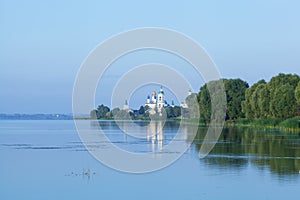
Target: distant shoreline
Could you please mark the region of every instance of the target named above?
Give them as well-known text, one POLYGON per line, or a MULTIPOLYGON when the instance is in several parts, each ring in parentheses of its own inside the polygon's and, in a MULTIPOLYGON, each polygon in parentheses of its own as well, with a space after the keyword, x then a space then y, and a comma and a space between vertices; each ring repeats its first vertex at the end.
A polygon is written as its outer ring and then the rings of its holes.
POLYGON ((18 114, 0 114, 0 120, 73 120, 73 116, 72 115, 62 114, 20 114, 16 113, 18 114))

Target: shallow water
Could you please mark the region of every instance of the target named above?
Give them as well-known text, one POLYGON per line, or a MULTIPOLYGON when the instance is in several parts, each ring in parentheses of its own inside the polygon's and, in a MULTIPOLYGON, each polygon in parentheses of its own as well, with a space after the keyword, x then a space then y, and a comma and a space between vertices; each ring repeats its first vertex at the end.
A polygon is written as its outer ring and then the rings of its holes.
MULTIPOLYGON (((206 132, 206 128, 199 128, 198 133, 189 149, 173 164, 159 171, 143 174, 130 174, 117 171, 107 167, 98 161, 89 153, 81 142, 74 126, 74 122, 70 120, 63 121, 13 120, 9 121, 1 120, 0 125, 0 199, 90 199, 94 198, 103 199, 221 199, 268 199, 299 198, 300 194, 300 137, 298 133, 286 133, 275 131, 265 131, 246 129, 225 129, 214 148, 207 157, 199 160, 198 153, 206 132)), ((128 151, 140 153, 160 153, 161 148, 169 144, 176 134, 179 125, 169 122, 164 125, 160 136, 140 138, 135 138, 122 132, 115 122, 103 121, 99 124, 113 144, 128 151)), ((138 133, 147 132, 147 122, 134 122, 141 128, 134 130, 138 133)), ((105 143, 90 144, 92 148, 105 148, 105 143)), ((91 129, 95 129, 95 122, 86 121, 91 129)), ((129 131, 132 124, 123 122, 129 131)), ((187 142, 192 139, 186 137, 187 142)))

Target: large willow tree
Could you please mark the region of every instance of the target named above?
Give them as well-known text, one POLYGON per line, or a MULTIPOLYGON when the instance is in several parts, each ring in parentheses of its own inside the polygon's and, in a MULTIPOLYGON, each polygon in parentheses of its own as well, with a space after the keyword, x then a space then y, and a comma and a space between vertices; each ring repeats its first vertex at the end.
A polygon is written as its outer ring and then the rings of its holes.
MULTIPOLYGON (((242 111, 241 102, 245 100, 245 92, 248 87, 248 84, 244 81, 240 79, 224 79, 220 80, 223 81, 226 94, 227 104, 226 115, 226 119, 229 120, 240 118, 244 117, 244 113, 242 111)), ((209 95, 215 95, 209 93, 208 87, 210 87, 212 92, 213 91, 217 91, 216 87, 219 85, 217 81, 211 81, 200 88, 200 90, 197 96, 199 104, 200 114, 201 118, 202 118, 207 122, 209 122, 212 113, 211 112, 211 96, 209 95)), ((219 98, 215 98, 215 104, 221 103, 222 102, 217 102, 219 98)))
POLYGON ((254 119, 267 118, 271 117, 274 118, 287 118, 292 117, 297 115, 299 108, 299 104, 297 104, 297 85, 299 85, 300 78, 298 75, 286 74, 282 74, 282 73, 272 78, 267 84, 264 80, 262 80, 255 84, 253 86, 246 90, 245 97, 245 101, 242 102, 242 107, 245 114, 246 118, 254 119))

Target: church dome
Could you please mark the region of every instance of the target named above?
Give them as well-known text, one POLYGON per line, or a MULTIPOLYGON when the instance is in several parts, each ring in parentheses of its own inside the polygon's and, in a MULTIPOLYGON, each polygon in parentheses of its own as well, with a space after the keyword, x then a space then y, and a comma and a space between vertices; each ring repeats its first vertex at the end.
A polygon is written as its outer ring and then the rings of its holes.
POLYGON ((160 90, 158 93, 159 94, 164 94, 164 92, 162 87, 161 85, 160 90))

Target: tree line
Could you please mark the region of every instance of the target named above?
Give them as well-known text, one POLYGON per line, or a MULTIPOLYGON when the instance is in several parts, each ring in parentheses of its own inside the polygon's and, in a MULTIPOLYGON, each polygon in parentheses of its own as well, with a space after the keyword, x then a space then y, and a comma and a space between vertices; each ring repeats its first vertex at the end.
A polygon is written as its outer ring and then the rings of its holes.
MULTIPOLYGON (((190 109, 184 109, 178 106, 172 107, 170 106, 166 107, 164 111, 168 118, 175 118, 189 114, 189 117, 195 116, 197 109, 200 111, 200 118, 207 124, 210 120, 212 115, 218 115, 218 113, 212 113, 211 102, 213 100, 215 104, 222 103, 222 99, 218 91, 220 91, 220 82, 222 82, 226 96, 226 104, 224 107, 226 114, 225 120, 233 121, 239 119, 263 119, 278 118, 282 119, 291 118, 296 116, 300 116, 300 77, 295 74, 285 74, 281 73, 276 76, 272 77, 270 81, 261 80, 249 87, 249 84, 245 81, 238 78, 236 79, 223 79, 207 83, 201 87, 199 92, 191 95, 186 98, 186 102, 189 108, 190 109), (196 106, 192 106, 194 97, 199 104, 196 106)), ((119 116, 124 118, 124 115, 128 116, 128 119, 149 119, 148 107, 142 106, 137 110, 128 113, 127 111, 117 108, 110 110, 110 108, 104 105, 100 105, 97 109, 92 110, 90 114, 91 118, 96 119, 115 119, 119 116)))
MULTIPOLYGON (((295 74, 285 74, 281 73, 276 76, 272 77, 270 81, 261 80, 249 87, 248 83, 240 79, 222 79, 226 95, 226 100, 227 104, 226 109, 226 120, 234 120, 243 118, 250 119, 258 119, 279 118, 283 119, 295 117, 300 115, 300 77, 295 74)), ((208 86, 218 81, 212 81, 201 87, 197 96, 199 104, 201 118, 208 122, 209 122, 211 115, 211 95, 215 95, 209 93, 208 86)))
MULTIPOLYGON (((108 106, 102 104, 97 107, 97 109, 93 109, 90 113, 90 118, 93 119, 117 119, 126 120, 135 119, 148 120, 150 119, 149 112, 148 113, 149 107, 147 106, 142 106, 137 110, 130 110, 132 111, 125 110, 118 108, 118 107, 111 110, 108 106)), ((179 117, 183 114, 185 113, 185 109, 182 110, 180 106, 169 106, 165 108, 164 108, 162 112, 168 118, 175 118, 179 117)))

